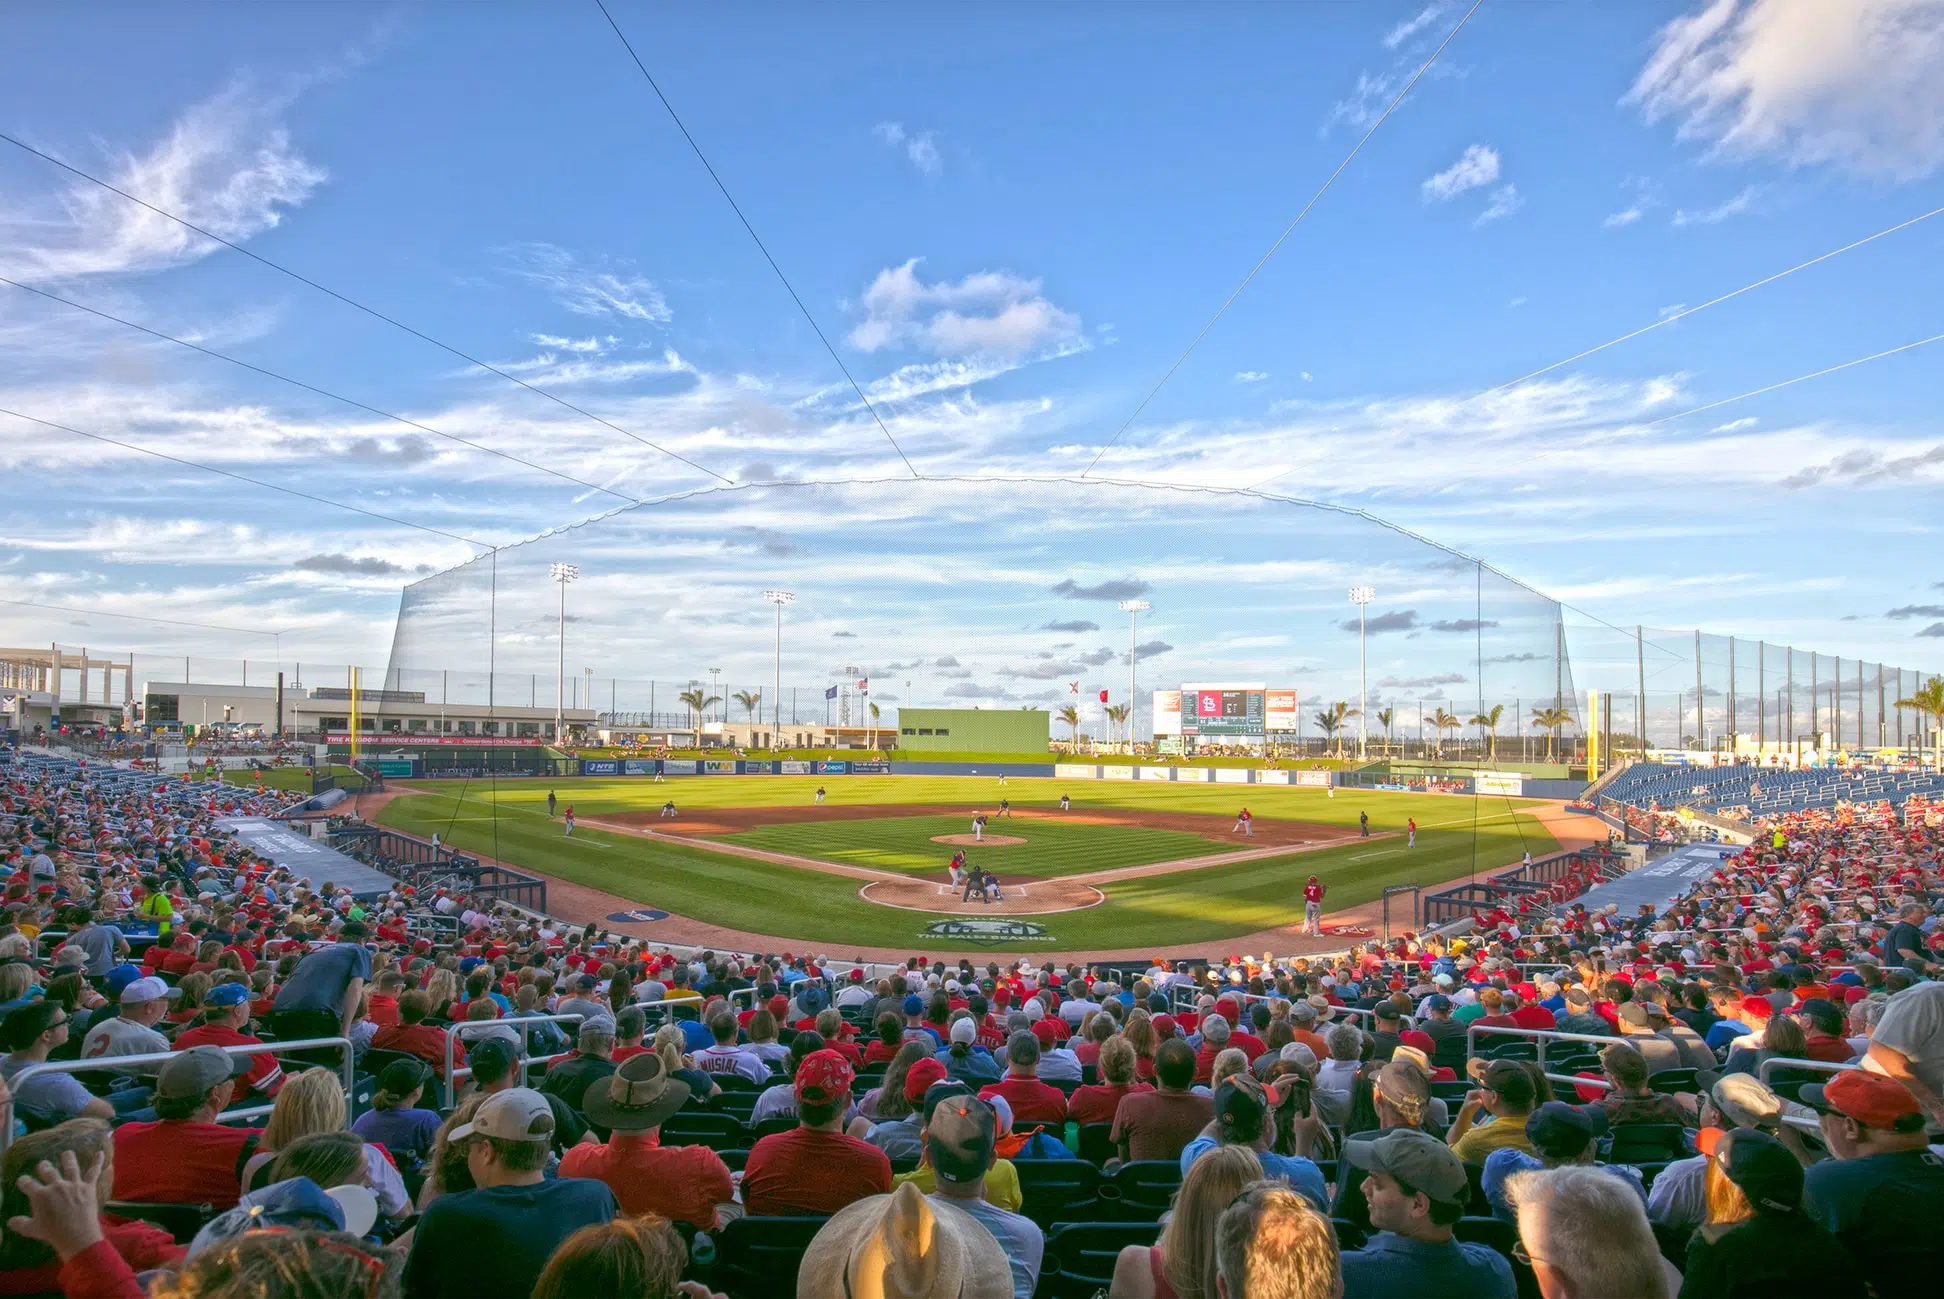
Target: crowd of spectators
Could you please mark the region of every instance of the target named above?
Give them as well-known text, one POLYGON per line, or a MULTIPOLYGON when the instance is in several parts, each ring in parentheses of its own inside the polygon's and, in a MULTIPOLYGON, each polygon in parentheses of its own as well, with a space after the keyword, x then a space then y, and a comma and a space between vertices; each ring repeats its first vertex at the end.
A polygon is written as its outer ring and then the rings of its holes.
POLYGON ((1327 957, 1091 968, 1064 961, 909 960, 897 970, 810 953, 683 952, 457 895, 394 890, 358 899, 263 861, 213 827, 219 816, 273 811, 273 801, 233 787, 128 781, 69 767, 0 763, 0 1042, 12 1143, 5 1160, 0 1292, 84 1295, 676 1295, 719 1280, 708 1255, 808 1219, 794 1281, 798 1295, 1032 1296, 1072 1261, 1058 1249, 1065 1223, 1147 1223, 1099 1282, 1110 1296, 1194 1299, 1417 1295, 1544 1296, 1931 1293, 1943 1262, 1944 1169, 1928 1138, 1944 1126, 1944 983, 1939 983, 1940 829, 1875 808, 1790 814, 1673 905, 1632 915, 1567 903, 1553 917, 1487 913, 1463 937, 1405 936, 1327 957), (1094 1189, 1146 1183, 1170 1201, 1146 1216, 1094 1189), (253 1050, 315 1038, 347 1042, 357 1086, 343 1088, 344 1046, 253 1050), (50 1061, 102 1062, 80 1073, 39 1069, 50 1061))

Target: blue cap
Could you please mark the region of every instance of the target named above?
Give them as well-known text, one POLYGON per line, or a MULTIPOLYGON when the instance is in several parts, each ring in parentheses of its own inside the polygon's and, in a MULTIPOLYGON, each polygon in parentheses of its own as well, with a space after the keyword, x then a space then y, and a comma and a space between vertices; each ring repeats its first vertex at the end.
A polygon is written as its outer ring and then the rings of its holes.
POLYGON ((908 1016, 923 1014, 925 1008, 925 1001, 916 994, 908 994, 903 1003, 903 1013, 908 1016))
POLYGON ((140 966, 124 964, 113 967, 107 976, 108 990, 111 998, 118 998, 121 992, 131 983, 145 976, 140 966))
POLYGON ((354 1228, 370 1229, 370 1222, 347 1222, 346 1206, 307 1177, 290 1178, 241 1197, 236 1206, 213 1219, 199 1231, 189 1249, 190 1258, 214 1245, 253 1230, 280 1228, 341 1232, 354 1228))
POLYGON ((459 964, 460 973, 469 973, 474 969, 486 963, 482 958, 474 956, 462 959, 459 964))
POLYGON ((208 991, 203 1000, 204 1006, 232 1007, 245 1004, 250 1000, 250 991, 247 985, 235 981, 215 986, 208 991))
POLYGON ((828 1003, 828 994, 823 984, 811 983, 799 992, 798 999, 806 1010, 813 1014, 824 1008, 828 1003))
POLYGON ((1423 1004, 1428 1010, 1442 1012, 1451 1010, 1453 1006, 1452 998, 1444 994, 1438 993, 1426 998, 1423 1004))

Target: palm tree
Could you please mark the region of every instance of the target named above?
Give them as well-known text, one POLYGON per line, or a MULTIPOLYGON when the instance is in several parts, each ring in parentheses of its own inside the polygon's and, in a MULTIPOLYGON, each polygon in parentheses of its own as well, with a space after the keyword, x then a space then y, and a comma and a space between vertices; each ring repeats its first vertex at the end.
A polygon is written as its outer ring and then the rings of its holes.
POLYGON ((708 695, 700 686, 680 693, 677 699, 691 710, 693 721, 693 729, 699 734, 701 717, 709 707, 722 702, 720 697, 708 695))
POLYGON ((1317 714, 1319 725, 1328 735, 1336 738, 1337 757, 1341 759, 1345 757, 1342 742, 1342 735, 1344 726, 1348 719, 1361 716, 1360 710, 1353 708, 1345 701, 1336 701, 1326 712, 1317 714))
POLYGON ((736 702, 745 709, 748 720, 753 725, 763 697, 761 691, 744 691, 736 693, 733 697, 736 702))
POLYGON ((1465 724, 1456 716, 1443 707, 1439 707, 1431 720, 1437 734, 1436 755, 1442 758, 1442 749, 1443 733, 1447 730, 1460 728, 1465 724))
POLYGON ((1059 720, 1072 728, 1072 743, 1074 752, 1078 753, 1078 725, 1080 718, 1079 712, 1076 706, 1069 704, 1062 707, 1057 715, 1059 720))
POLYGON ((1937 748, 1936 762, 1940 769, 1944 769, 1944 677, 1933 676, 1919 687, 1912 696, 1896 700, 1895 707, 1908 708, 1932 719, 1937 748))
POLYGON ((1495 764, 1496 760, 1496 733, 1506 707, 1501 703, 1486 712, 1473 716, 1468 724, 1481 727, 1481 735, 1489 733, 1489 760, 1495 764))
MULTIPOLYGON (((1111 724, 1126 726, 1131 710, 1131 705, 1125 703, 1109 706, 1104 710, 1111 724)), ((1127 733, 1130 754, 1132 751, 1132 745, 1131 728, 1127 733)))
POLYGON ((1314 719, 1326 738, 1326 756, 1334 745, 1334 738, 1343 723, 1334 708, 1316 712, 1314 719))
POLYGON ((875 702, 870 702, 868 708, 871 721, 870 735, 867 739, 867 746, 875 748, 875 733, 881 714, 880 706, 875 702))
POLYGON ((1385 754, 1387 758, 1391 742, 1394 717, 1394 707, 1387 707, 1374 714, 1376 720, 1383 726, 1385 735, 1385 754))
POLYGON ((1544 729, 1548 731, 1547 761, 1553 761, 1555 741, 1559 729, 1571 722, 1571 714, 1562 708, 1546 707, 1532 709, 1531 726, 1544 729))

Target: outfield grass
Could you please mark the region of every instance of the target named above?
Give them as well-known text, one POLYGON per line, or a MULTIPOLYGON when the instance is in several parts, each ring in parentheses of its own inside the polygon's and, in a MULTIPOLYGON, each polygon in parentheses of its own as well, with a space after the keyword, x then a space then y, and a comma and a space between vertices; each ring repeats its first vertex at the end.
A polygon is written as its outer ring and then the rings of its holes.
MULTIPOLYGON (((1011 845, 988 843, 964 846, 970 860, 1004 877, 1051 878, 1119 867, 1211 855, 1232 848, 1191 833, 1142 827, 1064 824, 1042 819, 1023 820, 992 818, 986 829, 988 837, 1020 837, 1027 842, 1011 845)), ((941 877, 955 847, 931 841, 933 836, 967 834, 970 826, 964 816, 893 817, 766 826, 720 838, 726 841, 772 851, 894 871, 931 874, 941 877)))
MULTIPOLYGON (((1002 950, 1135 950, 1221 941, 1301 919, 1301 882, 1313 871, 1328 885, 1332 912, 1374 899, 1391 883, 1434 884, 1515 863, 1523 850, 1551 851, 1556 841, 1513 800, 1394 794, 1326 798, 1320 790, 1013 780, 1005 791, 1015 806, 1053 805, 1064 790, 1081 806, 1152 807, 1176 811, 1233 813, 1241 793, 1256 815, 1354 826, 1358 809, 1370 810, 1374 829, 1396 829, 1412 815, 1420 825, 1417 849, 1406 849, 1403 839, 1356 840, 1337 847, 1236 865, 1212 866, 1117 882, 1097 908, 1041 917, 1045 939, 1005 945, 1002 950)), ((858 880, 581 827, 570 840, 544 811, 546 783, 501 784, 491 785, 431 782, 430 792, 393 799, 379 815, 381 822, 424 837, 437 829, 452 845, 705 922, 834 949, 867 946, 933 951, 966 946, 923 938, 922 931, 935 917, 870 904, 857 897, 858 880)), ((683 807, 808 804, 818 778, 697 778, 656 785, 644 780, 562 780, 550 786, 582 815, 650 809, 671 796, 683 807)), ((827 777, 823 782, 833 803, 995 803, 994 782, 982 778, 827 777)), ((867 822, 821 823, 835 829, 867 822)))

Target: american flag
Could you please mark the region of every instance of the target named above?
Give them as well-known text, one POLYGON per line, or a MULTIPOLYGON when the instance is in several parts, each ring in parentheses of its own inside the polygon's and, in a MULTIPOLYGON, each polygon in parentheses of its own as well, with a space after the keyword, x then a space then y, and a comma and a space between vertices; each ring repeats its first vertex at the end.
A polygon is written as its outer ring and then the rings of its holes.
POLYGON ((859 678, 856 683, 856 689, 861 693, 868 693, 868 678, 859 678))

